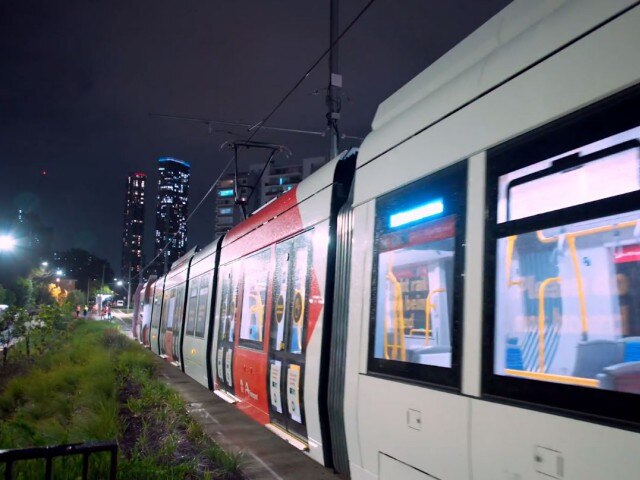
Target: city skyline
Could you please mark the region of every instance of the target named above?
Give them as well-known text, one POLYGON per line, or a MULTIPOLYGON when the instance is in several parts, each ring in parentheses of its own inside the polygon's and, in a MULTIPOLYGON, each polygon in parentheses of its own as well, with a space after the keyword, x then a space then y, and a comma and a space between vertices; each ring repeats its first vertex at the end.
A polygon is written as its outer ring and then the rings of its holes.
MULTIPOLYGON (((264 117, 329 45, 329 3, 305 1, 287 5, 250 1, 242 4, 202 2, 192 9, 164 0, 113 7, 110 3, 75 3, 49 4, 28 0, 0 5, 0 62, 3 74, 0 78, 0 139, 1 145, 0 206, 8 216, 19 209, 37 214, 55 229, 54 249, 77 247, 92 251, 119 267, 121 254, 123 179, 130 170, 149 174, 146 198, 155 199, 157 186, 152 174, 157 157, 166 156, 188 160, 192 168, 191 196, 194 203, 202 198, 229 159, 230 151, 218 147, 227 140, 247 137, 246 128, 208 128, 203 124, 148 116, 152 112, 255 123, 264 117)), ((388 2, 376 2, 341 40, 339 72, 344 82, 339 132, 364 138, 379 104, 507 4, 507 0, 440 2, 406 1, 401 9, 388 2)), ((325 90, 328 82, 328 67, 325 59, 267 124, 315 131, 326 130, 325 90)), ((287 164, 327 153, 327 137, 260 130, 253 140, 285 144, 293 153, 287 164)), ((210 241, 213 227, 211 208, 202 208, 189 223, 189 243, 200 244, 210 241)), ((365 5, 365 0, 340 4, 341 31, 365 5)), ((265 162, 264 152, 243 152, 239 167, 243 172, 252 164, 265 162)), ((154 222, 146 222, 145 251, 150 253, 154 242, 154 222)), ((342 139, 340 151, 358 144, 358 140, 342 139)))

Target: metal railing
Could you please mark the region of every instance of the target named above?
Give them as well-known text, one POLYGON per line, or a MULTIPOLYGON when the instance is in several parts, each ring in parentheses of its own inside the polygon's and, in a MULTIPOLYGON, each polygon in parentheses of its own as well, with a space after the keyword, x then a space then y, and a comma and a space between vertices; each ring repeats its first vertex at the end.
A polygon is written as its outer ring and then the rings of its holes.
POLYGON ((49 480, 53 478, 53 459, 57 457, 65 457, 77 455, 82 455, 82 480, 88 479, 89 469, 89 458, 92 453, 106 452, 110 453, 109 480, 115 480, 117 471, 117 459, 118 447, 116 442, 94 442, 90 443, 82 443, 19 449, 0 450, 0 465, 5 464, 4 476, 5 480, 13 480, 13 468, 15 463, 20 461, 37 460, 45 460, 45 479, 49 480))

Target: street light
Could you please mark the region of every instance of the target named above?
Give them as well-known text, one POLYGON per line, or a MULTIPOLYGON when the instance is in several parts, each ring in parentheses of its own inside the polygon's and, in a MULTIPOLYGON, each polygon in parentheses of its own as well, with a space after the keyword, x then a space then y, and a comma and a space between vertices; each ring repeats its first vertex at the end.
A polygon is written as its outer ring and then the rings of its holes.
POLYGON ((49 263, 47 261, 43 261, 41 264, 41 266, 46 267, 48 267, 49 263))
POLYGON ((61 276, 63 275, 63 271, 61 269, 57 269, 59 270, 56 270, 56 275, 61 276))
POLYGON ((15 247, 17 242, 15 238, 11 235, 0 235, 0 252, 4 251, 8 252, 12 251, 15 247))
POLYGON ((121 281, 117 281, 117 286, 121 286, 123 285, 123 281, 119 280, 121 281))

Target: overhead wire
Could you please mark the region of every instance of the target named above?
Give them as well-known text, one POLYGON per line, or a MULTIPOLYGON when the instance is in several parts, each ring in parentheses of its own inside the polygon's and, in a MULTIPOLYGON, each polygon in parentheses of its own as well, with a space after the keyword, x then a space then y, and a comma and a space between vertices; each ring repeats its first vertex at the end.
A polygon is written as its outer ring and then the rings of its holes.
POLYGON ((342 37, 347 33, 372 5, 375 0, 370 0, 363 8, 329 46, 315 62, 308 68, 306 72, 283 97, 270 112, 266 117, 248 129, 252 133, 248 138, 249 141, 275 113, 291 95, 306 79, 320 62, 330 53, 334 46, 338 44, 342 37))
MULTIPOLYGON (((339 42, 342 38, 359 20, 376 0, 370 0, 312 65, 307 70, 293 86, 287 92, 271 111, 259 122, 248 128, 248 132, 252 132, 245 141, 250 141, 293 93, 309 76, 311 73, 339 42)), ((234 160, 234 158, 231 158, 219 175, 186 219, 185 223, 188 223, 193 216, 208 197, 234 160)), ((137 278, 145 271, 160 257, 177 236, 180 231, 176 231, 163 247, 149 263, 130 279, 133 280, 137 278)), ((272 154, 263 168, 261 176, 273 156, 272 154)))

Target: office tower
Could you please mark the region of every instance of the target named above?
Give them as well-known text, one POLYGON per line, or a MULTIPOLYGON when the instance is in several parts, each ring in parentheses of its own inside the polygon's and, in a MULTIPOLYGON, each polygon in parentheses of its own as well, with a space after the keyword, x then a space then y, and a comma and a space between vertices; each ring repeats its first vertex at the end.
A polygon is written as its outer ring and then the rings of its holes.
POLYGON ((160 275, 167 272, 173 262, 186 252, 187 236, 188 199, 190 169, 189 163, 177 159, 165 157, 158 160, 158 190, 156 212, 155 253, 156 258, 153 263, 151 272, 160 275))
POLYGON ((233 173, 224 175, 216 186, 215 195, 215 224, 214 238, 227 232, 235 225, 242 221, 245 215, 251 214, 258 206, 260 197, 257 191, 251 194, 254 186, 256 186, 258 177, 254 171, 237 173, 237 175, 233 173), (243 210, 240 205, 244 205, 244 214, 243 210), (237 181, 237 192, 236 189, 236 179, 237 181), (236 205, 236 197, 238 201, 236 205))
POLYGON ((139 274, 144 264, 143 246, 144 228, 144 216, 145 194, 146 174, 138 172, 127 175, 126 188, 122 242, 121 276, 124 281, 139 274))

